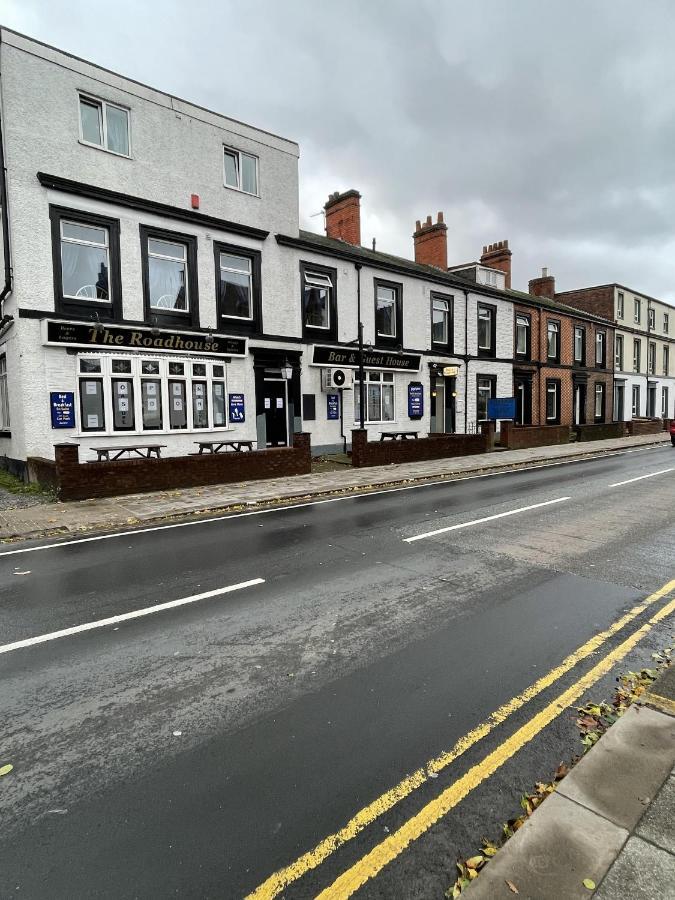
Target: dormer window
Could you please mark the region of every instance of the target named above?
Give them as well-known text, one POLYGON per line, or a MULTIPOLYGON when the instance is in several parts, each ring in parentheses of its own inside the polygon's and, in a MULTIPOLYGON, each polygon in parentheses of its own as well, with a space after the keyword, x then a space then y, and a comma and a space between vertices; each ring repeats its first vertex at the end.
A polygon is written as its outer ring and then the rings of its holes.
POLYGON ((80 139, 82 143, 102 149, 115 154, 128 157, 130 153, 129 126, 129 111, 123 107, 101 100, 80 94, 79 99, 80 133, 80 139))

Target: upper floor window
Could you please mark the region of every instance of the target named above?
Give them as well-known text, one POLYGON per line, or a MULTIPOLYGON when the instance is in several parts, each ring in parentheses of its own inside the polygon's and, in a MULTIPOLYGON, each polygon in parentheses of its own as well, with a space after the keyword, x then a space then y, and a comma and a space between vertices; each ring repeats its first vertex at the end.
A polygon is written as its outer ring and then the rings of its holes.
POLYGON ((641 318, 641 302, 638 298, 634 298, 634 321, 636 324, 640 324, 641 318))
POLYGON ((641 344, 639 339, 634 339, 633 354, 633 372, 639 373, 641 365, 641 344))
POLYGON ((531 349, 531 342, 530 331, 531 325, 530 316, 523 314, 516 315, 516 348, 515 346, 516 355, 522 358, 530 358, 531 349))
POLYGON ((483 304, 479 303, 477 309, 477 323, 478 355, 485 356, 494 356, 496 352, 496 307, 491 305, 483 304))
POLYGON ((182 235, 141 225, 141 243, 146 309, 146 318, 151 322, 158 319, 167 324, 198 324, 196 237, 189 235, 182 235))
POLYGON ((648 314, 648 321, 650 330, 655 328, 655 310, 651 307, 649 307, 648 314))
POLYGON ((492 286, 497 286, 498 282, 497 273, 489 270, 484 270, 484 284, 492 286))
POLYGON ((664 312, 663 317, 663 331, 667 334, 669 330, 669 314, 664 312))
POLYGON ((258 158, 250 154, 226 147, 224 151, 224 181, 226 186, 254 195, 258 195, 258 158))
POLYGON ((582 327, 574 327, 574 362, 583 365, 585 362, 585 329, 582 327))
POLYGON ((664 376, 669 376, 669 348, 666 344, 663 347, 663 372, 664 376))
POLYGON ((129 123, 129 110, 102 100, 79 94, 80 132, 80 138, 82 142, 124 156, 130 156, 129 123))
POLYGON ((623 335, 617 334, 615 338, 615 367, 617 371, 623 371, 624 357, 624 340, 623 335))
POLYGON ((93 213, 51 206, 50 214, 52 232, 55 304, 58 311, 75 314, 89 313, 98 318, 113 318, 119 316, 121 309, 121 290, 119 266, 119 222, 93 213))
POLYGON ((386 344, 402 344, 402 319, 401 286, 390 282, 375 280, 375 315, 376 337, 378 342, 386 344))
POLYGON ((452 299, 436 295, 432 295, 432 342, 447 347, 451 346, 452 312, 452 299))
POLYGON ((595 363, 597 367, 605 367, 606 363, 606 334, 603 330, 596 333, 596 352, 595 363))
POLYGON ((216 271, 216 290, 218 317, 226 320, 221 326, 229 330, 251 332, 260 326, 260 252, 220 243, 214 243, 216 271))
POLYGON ((656 344, 650 341, 648 349, 648 374, 655 374, 656 366, 656 344))
POLYGON ((559 336, 560 328, 559 323, 549 321, 547 324, 547 357, 549 361, 559 362, 560 354, 560 347, 559 336))
POLYGON ((301 278, 303 327, 307 336, 321 332, 322 337, 337 339, 337 312, 336 293, 337 269, 301 263, 300 270, 301 278))
POLYGON ((617 318, 623 319, 624 315, 624 292, 617 292, 617 318))

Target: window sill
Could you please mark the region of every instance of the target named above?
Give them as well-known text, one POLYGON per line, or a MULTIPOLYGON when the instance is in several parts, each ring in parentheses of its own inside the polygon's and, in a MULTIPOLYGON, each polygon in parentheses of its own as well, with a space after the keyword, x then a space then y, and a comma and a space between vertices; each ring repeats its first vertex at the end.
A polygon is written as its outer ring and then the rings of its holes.
POLYGON ((223 187, 227 190, 235 192, 244 196, 260 200, 261 198, 260 193, 252 193, 231 185, 224 184, 223 187))
POLYGON ((124 159, 133 160, 133 156, 130 154, 124 154, 96 144, 88 142, 80 138, 78 142, 81 146, 100 151, 119 158, 124 159))

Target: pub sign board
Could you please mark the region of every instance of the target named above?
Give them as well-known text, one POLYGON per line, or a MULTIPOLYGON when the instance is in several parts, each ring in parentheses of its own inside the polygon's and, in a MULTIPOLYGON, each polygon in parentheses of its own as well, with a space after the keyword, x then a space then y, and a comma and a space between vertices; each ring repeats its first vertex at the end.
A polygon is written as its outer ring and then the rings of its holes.
POLYGON ((424 410, 424 402, 423 385, 419 382, 410 382, 408 386, 408 415, 410 419, 422 419, 424 410))
POLYGON ((489 398, 487 405, 487 416, 488 420, 515 420, 516 416, 516 397, 509 398, 489 398))
POLYGON ((240 393, 231 393, 228 395, 229 401, 229 421, 234 424, 243 423, 245 420, 245 404, 244 395, 240 393))
MULTIPOLYGON (((364 350, 363 355, 363 365, 368 368, 394 369, 404 371, 419 371, 421 356, 412 354, 398 353, 388 351, 364 350)), ((359 367, 359 357, 358 350, 350 348, 335 348, 319 346, 314 346, 312 362, 316 365, 351 367, 359 367)))
POLYGON ((104 324, 63 322, 48 320, 46 324, 46 343, 53 345, 65 345, 83 347, 90 349, 109 349, 165 350, 177 353, 190 352, 204 355, 225 356, 246 356, 246 340, 213 334, 183 332, 162 330, 159 334, 153 334, 151 329, 140 327, 123 327, 104 324))
POLYGON ((70 428, 75 428, 75 417, 74 392, 50 392, 51 424, 53 429, 70 428))
POLYGON ((338 420, 340 416, 339 407, 339 394, 327 394, 327 420, 338 420))

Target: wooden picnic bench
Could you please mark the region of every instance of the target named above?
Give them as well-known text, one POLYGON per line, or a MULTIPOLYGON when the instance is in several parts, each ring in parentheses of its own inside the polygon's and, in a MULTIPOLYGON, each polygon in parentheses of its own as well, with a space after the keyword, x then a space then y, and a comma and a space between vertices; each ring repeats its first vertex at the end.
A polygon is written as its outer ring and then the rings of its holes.
POLYGON ((159 459, 161 454, 161 449, 165 449, 166 445, 156 444, 145 444, 141 445, 135 445, 103 447, 95 447, 89 448, 97 453, 97 461, 114 461, 120 459, 121 456, 126 453, 130 455, 135 454, 142 458, 150 459, 153 455, 159 459))
POLYGON ((225 448, 229 448, 235 452, 252 451, 254 441, 250 440, 226 440, 224 441, 218 440, 216 441, 195 441, 199 448, 198 455, 205 453, 213 453, 228 452, 225 448))
POLYGON ((418 439, 418 431, 389 431, 387 432, 382 432, 380 436, 380 441, 391 440, 399 440, 418 439))

